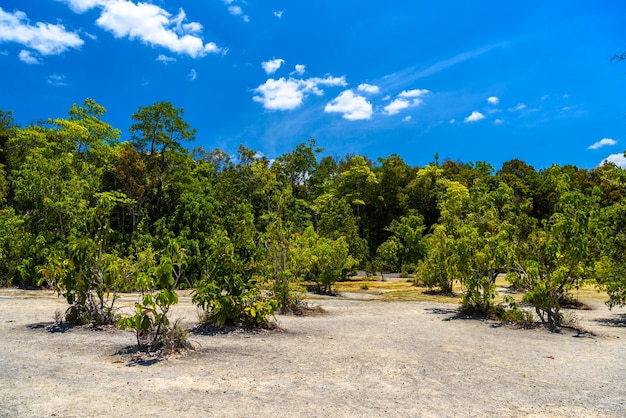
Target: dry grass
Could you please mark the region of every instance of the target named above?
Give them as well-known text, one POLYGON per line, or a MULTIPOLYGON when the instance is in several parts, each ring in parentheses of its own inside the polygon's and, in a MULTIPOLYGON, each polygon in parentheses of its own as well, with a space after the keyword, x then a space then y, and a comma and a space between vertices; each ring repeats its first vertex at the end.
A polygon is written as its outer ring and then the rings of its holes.
MULTIPOLYGON (((431 292, 425 287, 417 286, 406 279, 398 279, 381 281, 379 277, 371 278, 360 276, 355 276, 348 280, 335 283, 334 290, 339 293, 348 292, 375 295, 380 295, 383 301, 411 301, 426 302, 459 303, 463 289, 459 282, 455 282, 453 286, 454 296, 431 292)), ((501 275, 496 280, 496 287, 498 291, 495 300, 496 304, 503 303, 506 296, 512 296, 518 303, 522 302, 524 293, 510 290, 510 283, 501 275)), ((592 285, 587 285, 569 293, 576 300, 607 301, 609 296, 604 292, 600 292, 592 285)))

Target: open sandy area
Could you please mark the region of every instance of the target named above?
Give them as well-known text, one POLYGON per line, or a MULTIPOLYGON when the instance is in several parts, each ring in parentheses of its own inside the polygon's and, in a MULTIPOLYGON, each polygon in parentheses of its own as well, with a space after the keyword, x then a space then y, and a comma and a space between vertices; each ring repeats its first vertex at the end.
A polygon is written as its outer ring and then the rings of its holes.
MULTIPOLYGON (((240 417, 303 416, 309 417, 414 416, 436 417, 447 416, 605 416, 626 416, 626 322, 623 309, 610 311, 600 302, 592 302, 593 310, 576 312, 582 326, 594 334, 570 331, 554 334, 542 329, 525 330, 509 328, 490 321, 455 319, 453 304, 366 301, 347 298, 315 299, 328 314, 308 317, 278 316, 279 331, 189 336, 196 350, 158 362, 133 363, 129 354, 115 354, 134 343, 134 334, 113 329, 97 330, 75 328, 54 332, 45 326, 52 324, 55 310, 65 310, 66 303, 49 292, 29 292, 7 289, 0 291, 0 417, 134 416, 189 417, 219 416, 240 417)), ((197 321, 197 310, 185 296, 172 314, 183 318, 189 328, 197 321)))

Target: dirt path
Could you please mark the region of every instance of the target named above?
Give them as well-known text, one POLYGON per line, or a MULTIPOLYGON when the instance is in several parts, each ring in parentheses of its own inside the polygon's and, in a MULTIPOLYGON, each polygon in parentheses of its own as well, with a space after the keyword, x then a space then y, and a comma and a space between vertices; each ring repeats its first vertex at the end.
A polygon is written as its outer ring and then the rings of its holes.
MULTIPOLYGON (((579 312, 581 325, 597 333, 594 338, 569 332, 554 335, 542 330, 515 330, 486 321, 452 319, 454 306, 442 304, 339 300, 316 300, 329 314, 315 317, 278 317, 282 331, 252 334, 196 335, 189 337, 198 348, 189 354, 149 365, 129 364, 115 353, 134 342, 132 334, 115 330, 99 331, 76 329, 55 333, 47 331, 41 323, 51 323, 55 310, 66 308, 63 301, 51 296, 36 297, 5 292, 0 298, 0 416, 231 416, 456 416, 623 416, 626 408, 626 324, 622 322, 624 310, 610 312, 597 302, 594 310, 579 312)), ((184 297, 175 312, 190 324, 197 320, 196 309, 184 297)))

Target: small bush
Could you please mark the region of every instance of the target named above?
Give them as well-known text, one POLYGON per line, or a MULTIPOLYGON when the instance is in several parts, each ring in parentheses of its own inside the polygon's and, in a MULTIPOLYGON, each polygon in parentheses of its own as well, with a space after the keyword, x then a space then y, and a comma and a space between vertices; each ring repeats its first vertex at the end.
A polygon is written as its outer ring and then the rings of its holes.
POLYGON ((532 312, 520 309, 518 303, 511 296, 505 297, 505 301, 509 307, 500 305, 496 307, 496 317, 500 322, 517 326, 527 329, 533 328, 535 325, 534 317, 532 312))

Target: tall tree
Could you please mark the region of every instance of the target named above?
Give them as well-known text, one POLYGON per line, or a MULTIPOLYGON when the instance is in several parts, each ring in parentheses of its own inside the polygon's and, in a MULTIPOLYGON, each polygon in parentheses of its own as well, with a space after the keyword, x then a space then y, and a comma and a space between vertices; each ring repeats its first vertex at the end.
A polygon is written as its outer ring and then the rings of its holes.
POLYGON ((172 166, 176 159, 176 155, 187 154, 181 142, 194 140, 196 131, 183 118, 184 108, 177 109, 169 102, 158 102, 146 107, 141 107, 131 116, 135 123, 130 128, 133 146, 145 157, 146 165, 152 179, 149 183, 154 192, 155 219, 161 218, 164 195, 164 186, 174 170, 172 166))

